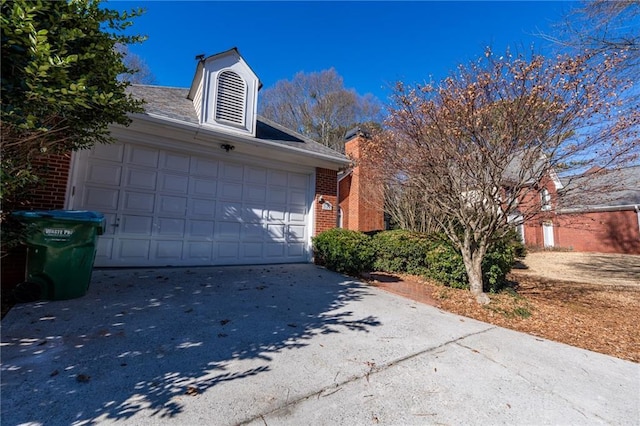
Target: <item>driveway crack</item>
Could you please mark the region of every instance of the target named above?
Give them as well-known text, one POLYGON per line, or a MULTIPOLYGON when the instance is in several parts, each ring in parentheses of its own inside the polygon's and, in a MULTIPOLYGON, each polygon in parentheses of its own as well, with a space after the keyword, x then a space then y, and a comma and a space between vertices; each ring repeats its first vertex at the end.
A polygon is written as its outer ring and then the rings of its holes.
POLYGON ((379 365, 370 363, 367 371, 361 374, 357 374, 349 377, 344 380, 322 388, 319 390, 303 395, 296 399, 290 400, 287 399, 284 403, 269 411, 255 415, 236 424, 236 426, 245 425, 260 420, 266 424, 266 417, 277 412, 286 410, 312 398, 327 397, 341 390, 344 386, 364 379, 368 381, 371 376, 408 361, 420 356, 434 352, 442 348, 452 344, 459 344, 458 342, 470 337, 486 333, 497 328, 496 326, 491 326, 476 332, 466 334, 451 340, 443 342, 442 344, 401 357, 384 364, 379 365))

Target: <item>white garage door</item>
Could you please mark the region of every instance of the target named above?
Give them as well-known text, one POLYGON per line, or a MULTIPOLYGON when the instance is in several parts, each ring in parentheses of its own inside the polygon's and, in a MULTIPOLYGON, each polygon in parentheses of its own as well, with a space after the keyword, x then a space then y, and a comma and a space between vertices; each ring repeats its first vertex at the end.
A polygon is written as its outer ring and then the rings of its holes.
POLYGON ((75 163, 73 199, 70 208, 104 212, 107 226, 99 240, 95 266, 154 266, 252 264, 308 261, 308 211, 311 177, 309 173, 238 163, 218 158, 186 154, 131 144, 97 145, 91 150, 80 153, 75 163))

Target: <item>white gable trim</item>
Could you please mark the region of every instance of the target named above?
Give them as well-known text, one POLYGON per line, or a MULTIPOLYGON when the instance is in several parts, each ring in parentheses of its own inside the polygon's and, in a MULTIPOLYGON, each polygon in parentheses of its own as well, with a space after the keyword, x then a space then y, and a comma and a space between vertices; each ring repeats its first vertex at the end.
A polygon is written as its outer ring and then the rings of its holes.
MULTIPOLYGON (((129 131, 133 131, 146 135, 156 135, 161 138, 169 138, 182 141, 186 144, 196 144, 209 147, 213 145, 218 150, 221 143, 229 143, 234 145, 235 149, 228 154, 235 155, 245 155, 260 156, 266 159, 271 158, 304 166, 310 166, 336 170, 343 168, 352 162, 347 159, 341 159, 325 154, 255 138, 240 132, 231 132, 226 129, 222 130, 212 126, 200 125, 149 113, 132 115, 133 122, 127 127, 112 124, 112 131, 114 135, 129 131)), ((171 143, 176 148, 175 142, 171 143)))
POLYGON ((196 72, 189 95, 193 100, 201 124, 234 133, 247 134, 255 137, 257 116, 257 95, 260 83, 258 78, 235 49, 207 58, 199 63, 196 72), (220 77, 225 75, 236 76, 242 81, 241 87, 231 84, 231 93, 225 85, 230 82, 226 79, 221 82, 220 77), (233 88, 240 89, 233 93, 233 88))

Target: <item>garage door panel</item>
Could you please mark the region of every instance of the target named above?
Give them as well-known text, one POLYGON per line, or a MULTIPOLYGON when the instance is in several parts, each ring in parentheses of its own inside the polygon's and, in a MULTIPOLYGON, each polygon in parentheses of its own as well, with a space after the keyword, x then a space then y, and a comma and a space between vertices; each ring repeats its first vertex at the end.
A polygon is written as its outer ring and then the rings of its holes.
POLYGON ((266 200, 267 189, 263 186, 251 185, 246 185, 244 190, 245 195, 244 200, 250 202, 255 202, 264 203, 266 200))
POLYGON ((302 257, 304 256, 305 244, 301 242, 302 243, 289 243, 287 247, 288 252, 287 253, 290 258, 293 257, 302 257))
POLYGON ((285 256, 285 247, 283 244, 273 243, 266 243, 265 246, 265 256, 268 258, 281 258, 285 256))
POLYGON ((210 262, 212 258, 213 244, 212 242, 189 241, 186 242, 185 259, 203 262, 210 262))
POLYGON ((160 158, 160 168, 166 170, 170 170, 182 172, 187 173, 190 171, 190 165, 191 157, 188 155, 184 155, 171 152, 162 152, 160 158))
POLYGON ((265 184, 267 180, 267 169, 263 168, 248 166, 246 172, 246 180, 248 183, 252 183, 265 184))
POLYGON ((268 210, 268 220, 273 221, 284 221, 286 216, 285 209, 283 206, 282 208, 278 209, 272 209, 268 210))
POLYGON ((152 248, 153 258, 164 261, 175 260, 173 261, 181 260, 183 251, 183 242, 180 240, 159 240, 153 242, 152 248))
POLYGON ((264 209, 260 206, 256 206, 246 205, 241 207, 240 216, 243 222, 261 222, 264 216, 264 209))
POLYGON ((252 240, 263 241, 266 235, 266 233, 263 225, 259 223, 255 224, 242 224, 242 241, 252 240))
POLYGON ((218 184, 220 188, 220 195, 223 199, 228 200, 236 200, 241 201, 242 199, 243 187, 242 183, 238 183, 224 182, 219 181, 218 184))
POLYGON ((214 221, 194 220, 189 220, 189 228, 188 237, 199 237, 204 238, 213 239, 214 233, 214 221))
POLYGON ((118 164, 108 164, 97 163, 95 164, 91 164, 88 168, 86 182, 93 184, 100 184, 114 186, 119 186, 122 172, 122 166, 118 164))
POLYGON ((293 206, 306 207, 307 201, 307 193, 303 191, 291 190, 289 193, 289 205, 293 206))
POLYGON ((123 261, 132 264, 142 261, 147 261, 149 258, 150 240, 146 239, 124 239, 120 238, 118 242, 117 252, 116 255, 123 261))
POLYGON ((217 248, 216 253, 216 260, 222 263, 226 263, 227 262, 232 263, 236 263, 238 258, 239 248, 239 243, 235 242, 220 242, 216 244, 217 248))
POLYGON ((241 224, 236 222, 227 222, 221 221, 216 224, 215 238, 219 240, 223 240, 236 241, 240 240, 241 228, 241 224))
POLYGON ((301 223, 305 223, 306 219, 306 208, 305 208, 301 206, 291 206, 289 209, 289 220, 290 222, 301 223))
POLYGON ((96 260, 99 261, 107 260, 112 258, 112 253, 114 241, 114 238, 109 236, 103 235, 98 239, 96 247, 96 260))
POLYGON ((272 240, 283 240, 285 236, 285 225, 279 224, 270 224, 268 225, 267 226, 267 231, 268 237, 272 240))
POLYGON ((223 201, 218 203, 218 210, 216 213, 216 219, 230 221, 237 221, 241 217, 242 213, 242 203, 236 203, 223 201))
POLYGON ((142 147, 133 145, 128 145, 127 161, 126 162, 127 164, 143 166, 154 168, 158 168, 159 150, 151 148, 142 147))
POLYGON ((123 206, 125 211, 130 211, 145 212, 151 214, 154 212, 155 196, 153 193, 131 192, 127 191, 124 196, 124 204, 123 206))
POLYGON ((244 166, 236 163, 224 162, 222 165, 222 172, 221 179, 228 180, 242 181, 244 173, 244 166))
POLYGON ((127 188, 132 188, 145 190, 152 191, 156 189, 156 185, 157 173, 151 170, 131 169, 127 169, 125 173, 125 182, 124 186, 127 188))
POLYGON ((157 236, 178 236, 182 237, 185 232, 185 220, 177 218, 157 218, 157 236))
POLYGON ((285 204, 287 200, 287 192, 286 188, 276 188, 270 187, 267 197, 267 201, 269 205, 280 204, 285 204))
POLYGON ((212 200, 195 199, 191 199, 189 205, 189 210, 190 216, 208 218, 214 218, 216 211, 216 202, 212 200))
POLYGON ((119 226, 124 234, 146 235, 151 236, 153 227, 153 217, 149 216, 122 215, 119 226))
POLYGON ((308 175, 299 174, 293 173, 289 173, 288 180, 289 186, 292 188, 296 188, 305 190, 308 186, 308 175))
POLYGON ((216 197, 217 182, 209 179, 203 178, 191 178, 189 184, 189 194, 194 195, 200 197, 208 197, 212 198, 216 197))
POLYGON ((83 209, 90 210, 94 210, 103 212, 106 210, 117 210, 120 192, 118 189, 104 188, 100 188, 85 186, 82 196, 82 203, 83 209))
POLYGON ((276 170, 269 170, 268 174, 269 184, 271 186, 277 186, 286 187, 287 185, 287 172, 280 171, 276 170))
POLYGON ((178 215, 182 217, 186 216, 187 210, 187 197, 183 197, 164 195, 159 195, 159 201, 157 211, 159 215, 178 215))
POLYGON ((252 259, 257 260, 261 259, 263 255, 262 246, 263 248, 263 243, 254 243, 248 242, 250 243, 243 243, 241 247, 242 247, 242 254, 241 252, 242 258, 248 258, 252 259))
POLYGON ((289 225, 288 227, 287 240, 290 241, 304 241, 305 237, 305 229, 306 229, 304 225, 289 225))
POLYGON ((89 156, 91 158, 107 160, 117 162, 122 162, 124 157, 125 146, 120 144, 95 144, 90 151, 89 156))
POLYGON ((159 190, 165 192, 174 192, 182 194, 186 194, 188 192, 189 184, 189 180, 188 176, 182 175, 177 175, 167 174, 161 173, 159 181, 159 190))
POLYGON ((205 159, 198 157, 192 157, 191 166, 191 174, 206 177, 218 177, 218 160, 213 160, 205 159))

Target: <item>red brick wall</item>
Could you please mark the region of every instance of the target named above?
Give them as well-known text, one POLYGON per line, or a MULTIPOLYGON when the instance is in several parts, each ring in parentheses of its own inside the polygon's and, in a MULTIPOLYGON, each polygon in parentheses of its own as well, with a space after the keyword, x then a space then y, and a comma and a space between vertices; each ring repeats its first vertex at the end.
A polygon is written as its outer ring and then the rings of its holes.
POLYGON ((339 206, 342 211, 342 227, 345 229, 351 229, 349 219, 350 205, 349 201, 352 184, 352 176, 353 175, 349 174, 342 179, 339 183, 339 206))
POLYGON ((626 211, 598 212, 575 214, 566 214, 558 215, 554 223, 556 246, 567 248, 582 252, 621 253, 632 254, 640 254, 640 232, 637 213, 631 209, 626 211))
POLYGON ((33 163, 45 171, 41 174, 46 177, 44 184, 38 186, 32 193, 31 197, 30 209, 63 209, 65 203, 67 184, 69 178, 71 154, 49 155, 33 163))
POLYGON ((574 250, 580 252, 622 253, 633 254, 640 254, 640 232, 637 213, 633 210, 606 212, 601 212, 566 214, 557 214, 555 210, 557 201, 557 192, 555 185, 551 179, 544 179, 538 189, 532 190, 525 195, 520 203, 523 211, 534 209, 540 210, 533 218, 526 220, 525 227, 525 245, 535 247, 544 248, 543 223, 548 222, 553 223, 554 247, 574 250), (540 189, 547 188, 551 196, 552 209, 548 211, 541 210, 540 189))
MULTIPOLYGON (((33 162, 34 166, 40 168, 39 175, 44 179, 37 187, 30 191, 26 205, 17 209, 30 210, 47 210, 64 208, 71 155, 66 153, 59 155, 48 155, 33 162)), ((12 289, 20 282, 24 280, 26 261, 26 250, 22 246, 1 259, 1 285, 3 293, 12 289)))
MULTIPOLYGON (((363 166, 355 166, 350 176, 341 180, 340 193, 340 206, 343 211, 343 228, 366 232, 384 229, 383 195, 381 189, 363 166)), ((356 162, 360 155, 361 145, 365 140, 362 136, 358 136, 345 143, 345 153, 356 162)))
POLYGON ((314 203, 315 209, 315 225, 314 236, 322 232, 337 227, 337 213, 338 209, 337 196, 337 172, 333 170, 316 168, 316 176, 315 199, 314 203), (331 203, 332 210, 323 210, 323 205, 319 202, 321 196, 325 202, 331 203))

